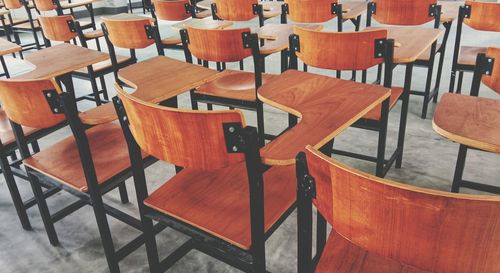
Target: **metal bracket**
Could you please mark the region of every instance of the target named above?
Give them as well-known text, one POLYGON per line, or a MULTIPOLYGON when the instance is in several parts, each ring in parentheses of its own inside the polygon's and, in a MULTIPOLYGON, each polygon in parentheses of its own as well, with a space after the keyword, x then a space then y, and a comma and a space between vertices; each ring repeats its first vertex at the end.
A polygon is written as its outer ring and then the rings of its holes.
POLYGON ((192 7, 189 3, 185 3, 184 7, 185 5, 185 10, 186 14, 191 14, 191 7, 192 7))
POLYGON ((150 39, 154 39, 154 30, 153 26, 149 25, 145 25, 144 27, 146 32, 147 38, 150 39))
POLYGON ((372 14, 376 14, 376 3, 374 2, 369 2, 368 5, 368 12, 372 14))
POLYGON ((181 39, 183 43, 188 44, 190 43, 188 42, 190 42, 188 33, 186 29, 181 29, 180 32, 181 39))
POLYGON ((374 57, 377 58, 381 58, 385 57, 387 39, 383 38, 384 39, 376 39, 374 49, 375 47, 374 57))
POLYGON ((121 120, 127 124, 130 124, 127 116, 122 102, 118 96, 116 96, 111 100, 113 100, 116 106, 115 108, 116 108, 118 116, 121 120))
POLYGON ((290 45, 293 49, 296 52, 300 52, 300 37, 298 35, 294 34, 293 34, 291 35, 290 36, 290 45))
POLYGON ((465 5, 463 6, 464 18, 470 18, 471 14, 471 6, 469 5, 465 5))
POLYGON ((483 72, 483 74, 487 75, 491 75, 492 73, 493 68, 495 60, 496 59, 492 58, 486 57, 485 60, 483 72))
POLYGON ((71 32, 74 33, 76 32, 75 22, 72 20, 67 20, 67 23, 71 32))
POLYGON ((242 34, 243 44, 244 48, 251 48, 252 46, 252 36, 250 32, 243 32, 242 34))
POLYGON ((254 16, 255 15, 259 15, 262 11, 263 13, 262 6, 260 4, 252 4, 252 8, 254 16))
POLYGON ((304 175, 300 184, 304 193, 306 197, 311 198, 316 198, 316 192, 315 181, 314 177, 313 177, 308 174, 304 174, 304 175))
POLYGON ((437 13, 438 9, 436 4, 431 4, 429 7, 428 14, 429 16, 434 17, 438 14, 437 13))
POLYGON ((244 152, 245 148, 245 144, 243 139, 240 133, 242 129, 242 124, 238 122, 236 123, 223 123, 223 128, 226 145, 227 152, 230 153, 240 153, 244 152))
POLYGON ((332 3, 331 6, 331 14, 338 15, 339 15, 338 8, 338 3, 332 3))
POLYGON ((43 90, 43 93, 51 109, 52 113, 57 114, 65 113, 64 112, 61 102, 59 98, 59 95, 55 89, 50 89, 48 90, 43 90))
POLYGON ((287 5, 286 3, 282 5, 282 13, 287 14, 289 14, 289 8, 288 3, 287 5))

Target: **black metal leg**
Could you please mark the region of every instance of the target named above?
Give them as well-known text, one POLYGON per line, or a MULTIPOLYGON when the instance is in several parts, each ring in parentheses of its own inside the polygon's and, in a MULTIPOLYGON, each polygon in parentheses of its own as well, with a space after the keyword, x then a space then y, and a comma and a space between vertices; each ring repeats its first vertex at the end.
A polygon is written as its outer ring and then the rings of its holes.
POLYGON ((317 215, 317 228, 316 251, 316 255, 318 260, 326 244, 326 240, 327 236, 326 231, 327 233, 327 224, 326 219, 322 216, 320 212, 318 210, 317 215))
POLYGON ((282 73, 288 69, 288 50, 285 50, 281 51, 281 71, 282 73))
POLYGON ((456 72, 456 71, 452 69, 450 77, 450 80, 449 93, 454 93, 455 84, 456 72))
POLYGON ((422 109, 421 118, 424 119, 426 118, 428 107, 430 91, 432 83, 433 73, 435 54, 436 46, 436 42, 434 42, 431 48, 430 58, 429 61, 429 65, 427 69, 427 73, 426 84, 424 92, 424 99, 422 109))
POLYGON ((122 182, 119 186, 119 191, 122 205, 123 204, 127 204, 129 201, 127 190, 127 188, 125 182, 122 182))
POLYGON ((396 160, 396 168, 401 168, 403 157, 404 146, 404 142, 408 112, 409 98, 410 93, 412 77, 413 63, 406 64, 405 79, 404 89, 402 97, 402 105, 400 121, 398 140, 398 144, 397 148, 399 151, 399 155, 396 160))
POLYGON ((36 141, 34 141, 31 143, 33 154, 40 152, 40 148, 38 142, 39 141, 34 140, 36 141))
POLYGON ((194 97, 194 90, 191 90, 190 93, 191 101, 191 105, 193 110, 198 110, 198 104, 195 98, 194 97))
POLYGON ((102 90, 104 99, 107 101, 109 101, 109 97, 106 84, 105 81, 105 80, 104 76, 100 76, 102 77, 99 77, 102 90))
POLYGON ((207 103, 207 110, 211 111, 212 109, 213 111, 213 105, 211 103, 207 103))
POLYGON ((262 102, 258 102, 257 109, 256 107, 257 117, 257 125, 259 137, 259 144, 262 148, 265 144, 264 117, 263 104, 262 102))
POLYGON ((467 146, 461 144, 459 148, 458 156, 457 158, 455 170, 452 187, 451 192, 458 193, 460 189, 460 186, 462 179, 465 166, 465 162, 467 153, 467 146))
POLYGON ((91 85, 94 98, 96 105, 99 106, 102 104, 100 97, 99 90, 96 79, 91 67, 89 65, 89 77, 91 85))
POLYGON ((10 75, 7 67, 5 61, 4 56, 0 56, 0 61, 5 74, 6 78, 10 78, 10 75))
POLYGON ((461 94, 462 85, 463 81, 464 72, 463 71, 459 71, 459 75, 458 80, 456 92, 457 94, 461 94))
POLYGON ((59 245, 59 242, 51 216, 44 196, 42 190, 41 186, 37 177, 28 171, 29 180, 36 200, 38 205, 42 220, 48 236, 51 245, 55 246, 59 245))
POLYGON ((378 146, 377 153, 376 172, 376 176, 384 178, 385 174, 384 170, 385 164, 385 152, 386 148, 387 130, 388 125, 389 107, 389 102, 390 98, 388 98, 382 103, 381 114, 379 133, 378 146))

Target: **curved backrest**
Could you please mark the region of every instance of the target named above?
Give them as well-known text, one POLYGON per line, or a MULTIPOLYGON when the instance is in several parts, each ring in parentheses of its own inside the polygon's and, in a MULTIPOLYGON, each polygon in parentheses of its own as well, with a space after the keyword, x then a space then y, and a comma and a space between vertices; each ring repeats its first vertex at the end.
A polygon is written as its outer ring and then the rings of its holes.
POLYGON ((236 62, 252 55, 252 51, 251 48, 244 48, 243 39, 243 33, 247 32, 250 33, 250 28, 232 29, 201 29, 190 27, 188 27, 187 30, 189 41, 188 47, 192 54, 196 57, 203 60, 215 62, 236 62))
POLYGON ((36 7, 39 11, 49 11, 56 10, 57 7, 52 0, 34 0, 34 3, 36 7))
POLYGON ((325 69, 340 70, 363 70, 384 62, 384 58, 375 56, 375 44, 377 39, 387 39, 387 30, 374 30, 358 32, 324 32, 306 29, 296 26, 294 28, 294 34, 298 35, 299 39, 299 46, 300 50, 296 53, 297 57, 301 59, 307 65, 325 69))
POLYGON ((49 40, 53 41, 66 42, 71 40, 78 35, 76 31, 72 33, 69 23, 74 23, 74 18, 70 15, 64 15, 60 16, 39 16, 38 19, 40 23, 44 36, 49 40))
POLYGON ((153 19, 136 15, 122 14, 107 17, 103 17, 102 20, 107 30, 108 37, 112 44, 117 47, 131 49, 136 49, 145 48, 155 43, 154 37, 149 38, 146 29, 149 26, 153 25, 153 19))
POLYGON ((491 75, 483 75, 481 79, 482 79, 482 82, 496 92, 500 94, 500 48, 488 48, 486 54, 487 58, 493 58, 494 62, 492 71, 491 75))
POLYGON ((335 161, 309 146, 306 153, 309 171, 316 181, 316 197, 314 201, 322 214, 330 223, 335 231, 355 244, 369 251, 430 272, 451 273, 483 273, 500 272, 500 264, 497 259, 500 254, 500 198, 496 196, 478 196, 449 193, 415 187, 386 180, 360 172, 335 161))
POLYGON ((45 95, 47 91, 55 90, 56 93, 61 93, 60 88, 54 80, 0 80, 0 101, 6 114, 9 119, 21 125, 34 128, 50 128, 60 123, 65 120, 65 116, 63 112, 59 113, 53 113, 45 95))
POLYGON ((253 19, 257 16, 253 11, 253 5, 259 2, 256 0, 215 0, 217 11, 216 13, 219 18, 223 20, 241 21, 245 21, 253 19))
POLYGON ((244 119, 241 112, 237 110, 215 111, 205 111, 183 110, 161 106, 139 100, 115 85, 127 115, 131 132, 141 149, 145 152, 152 155, 161 160, 180 166, 206 170, 224 167, 235 163, 244 161, 244 153, 228 153, 225 142, 223 123, 239 123, 245 126, 244 119))
POLYGON ((10 10, 11 9, 18 9, 22 7, 23 7, 23 3, 19 0, 3 0, 3 2, 5 6, 5 8, 10 10))
POLYGON ((336 17, 336 15, 332 13, 332 4, 337 3, 337 0, 287 0, 286 2, 288 6, 288 15, 291 20, 295 22, 302 23, 319 23, 328 21, 336 17))
POLYGON ((464 18, 464 23, 472 28, 477 30, 488 31, 493 31, 500 32, 500 23, 498 22, 500 14, 500 3, 487 2, 471 1, 465 1, 466 9, 468 5, 470 10, 470 14, 469 18, 464 18))
POLYGON ((156 0, 152 2, 154 3, 155 13, 158 19, 163 20, 178 21, 186 19, 192 16, 190 14, 186 9, 186 4, 190 4, 188 0, 156 0))
POLYGON ((376 4, 376 12, 373 16, 379 23, 395 25, 420 25, 435 20, 435 17, 429 14, 429 9, 431 5, 436 5, 438 0, 373 0, 376 4))

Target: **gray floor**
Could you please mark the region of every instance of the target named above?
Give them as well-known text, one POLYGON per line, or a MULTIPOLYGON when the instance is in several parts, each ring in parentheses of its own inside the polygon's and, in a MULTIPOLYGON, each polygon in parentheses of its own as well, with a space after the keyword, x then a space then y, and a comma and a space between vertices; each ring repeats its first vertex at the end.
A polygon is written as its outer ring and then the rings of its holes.
MULTIPOLYGON (((0 175, 0 272, 108 272, 92 210, 86 207, 57 223, 56 227, 61 243, 60 247, 52 247, 48 242, 38 211, 34 208, 28 211, 34 231, 25 231, 21 229, 5 183, 0 175)), ((389 179, 428 188, 449 191, 458 149, 458 145, 441 137, 434 132, 431 126, 431 117, 436 105, 430 104, 428 119, 424 120, 420 119, 422 97, 412 96, 409 111, 404 161, 401 169, 391 169, 387 175, 389 179)), ((267 268, 273 272, 296 272, 296 217, 293 213, 267 242, 267 268)), ((465 178, 500 184, 500 159, 498 155, 473 151, 468 154, 465 178)), ((178 262, 169 272, 239 272, 225 264, 196 251, 192 251, 178 262)), ((357 129, 348 129, 337 138, 336 143, 338 148, 375 154, 377 136, 373 133, 357 129)), ((119 264, 123 272, 148 272, 148 267, 144 247, 142 247, 119 264)), ((173 167, 167 164, 157 163, 147 170, 151 191, 174 175, 173 167)), ((463 44, 500 46, 500 35, 493 33, 478 33, 465 28, 463 44)), ((167 254, 185 241, 186 237, 172 230, 166 230, 157 237, 162 255, 167 254)), ((266 131, 276 133, 286 127, 287 121, 286 114, 270 107, 265 107, 266 131)), ((121 246, 137 234, 135 230, 109 217, 115 245, 121 246)), ((450 69, 455 31, 453 26, 447 50, 441 89, 443 93, 448 91, 450 69)), ((136 214, 136 207, 132 181, 127 181, 129 194, 132 198, 130 204, 121 206, 117 192, 112 192, 105 198, 107 202, 136 214)), ((388 151, 392 151, 395 146, 400 109, 399 105, 390 113, 388 151)), ((49 200, 49 207, 53 212, 75 198, 67 194, 61 193, 49 200)), ((374 173, 374 164, 342 157, 338 157, 342 161, 367 172, 374 173)), ((413 88, 423 90, 425 82, 425 70, 420 68, 414 71, 413 88)), ((42 140, 41 149, 70 134, 66 128, 42 140)), ((29 69, 27 65, 19 60, 7 57, 8 66, 17 74, 29 69)), ((279 53, 267 58, 268 72, 279 73, 279 53)), ((90 83, 75 79, 76 90, 82 93, 90 90, 90 83)), ((394 74, 396 85, 401 85, 403 80, 403 69, 398 67, 394 74)), ((27 183, 20 181, 19 184, 24 197, 31 197, 31 191, 27 183)), ((497 94, 484 87, 480 94, 485 97, 499 98, 497 94)), ((183 59, 182 52, 168 50, 166 56, 183 59)), ((151 48, 144 54, 138 54, 141 59, 154 56, 155 50, 151 48)), ((182 107, 189 107, 189 100, 187 96, 181 96, 180 103, 182 107)), ((255 114, 245 112, 249 124, 255 124, 255 114)), ((466 91, 470 88, 470 75, 467 75, 464 84, 466 91)), ((112 90, 113 78, 107 77, 108 88, 112 90)), ((81 108, 92 107, 90 103, 81 103, 81 108)), ((31 37, 23 36, 26 40, 31 37)), ((474 192, 463 190, 468 193, 474 192)))

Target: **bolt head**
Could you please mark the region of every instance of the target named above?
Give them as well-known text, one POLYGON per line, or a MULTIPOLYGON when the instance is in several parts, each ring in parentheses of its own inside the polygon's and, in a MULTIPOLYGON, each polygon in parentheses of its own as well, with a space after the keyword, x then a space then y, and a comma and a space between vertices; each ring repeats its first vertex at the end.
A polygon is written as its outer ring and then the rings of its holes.
POLYGON ((47 93, 47 97, 50 97, 48 98, 52 97, 52 93, 47 93))
POLYGON ((54 108, 54 112, 57 112, 55 113, 59 112, 59 109, 58 108, 54 108))
POLYGON ((231 126, 231 128, 230 126, 228 130, 230 130, 228 131, 232 133, 235 132, 235 128, 231 126))
POLYGON ((233 146, 232 149, 232 151, 237 152, 238 151, 238 147, 237 146, 233 146))

